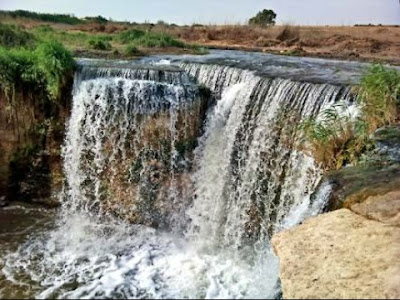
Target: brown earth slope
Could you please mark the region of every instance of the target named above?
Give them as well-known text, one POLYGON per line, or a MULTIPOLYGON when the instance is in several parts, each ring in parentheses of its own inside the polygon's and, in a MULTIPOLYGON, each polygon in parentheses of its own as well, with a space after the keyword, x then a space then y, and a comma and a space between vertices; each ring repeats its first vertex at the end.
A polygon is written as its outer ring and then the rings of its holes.
POLYGON ((177 27, 167 30, 174 35, 186 41, 218 48, 239 49, 280 53, 292 55, 311 56, 345 59, 389 62, 395 64, 400 64, 400 27, 392 26, 359 26, 349 27, 343 26, 339 27, 323 26, 278 26, 267 28, 254 27, 240 25, 242 26, 203 26, 177 27))

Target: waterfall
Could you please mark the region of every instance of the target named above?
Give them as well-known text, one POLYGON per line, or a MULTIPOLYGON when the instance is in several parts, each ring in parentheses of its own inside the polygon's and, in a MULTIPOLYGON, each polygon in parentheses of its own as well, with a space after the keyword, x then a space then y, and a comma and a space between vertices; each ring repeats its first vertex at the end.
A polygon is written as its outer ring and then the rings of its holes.
POLYGON ((355 103, 349 87, 329 84, 319 84, 261 76, 251 71, 234 67, 182 62, 178 66, 138 66, 132 68, 80 66, 75 77, 72 108, 63 149, 65 187, 61 196, 63 203, 59 218, 48 231, 31 239, 16 252, 8 254, 3 272, 14 285, 23 284, 22 278, 28 277, 33 284, 29 295, 44 298, 127 298, 275 298, 279 292, 277 260, 268 244, 272 234, 320 212, 330 191, 329 185, 324 184, 317 190, 323 172, 310 156, 300 151, 296 144, 302 134, 296 128, 301 121, 339 102, 355 103))
MULTIPOLYGON (((188 73, 221 97, 214 111, 207 120, 206 131, 201 140, 197 158, 199 167, 194 176, 196 202, 189 211, 192 221, 190 230, 192 235, 198 235, 212 243, 232 245, 239 249, 247 244, 263 243, 275 232, 282 229, 289 221, 287 217, 294 220, 293 211, 296 215, 315 214, 321 211, 324 203, 313 202, 311 197, 321 179, 322 171, 314 162, 312 157, 298 151, 295 145, 300 135, 295 126, 309 116, 317 116, 319 112, 339 102, 354 103, 354 98, 347 87, 324 84, 303 83, 285 79, 271 79, 258 77, 249 72, 234 68, 199 64, 182 64, 188 73)), ((303 219, 298 217, 297 223, 303 219)))

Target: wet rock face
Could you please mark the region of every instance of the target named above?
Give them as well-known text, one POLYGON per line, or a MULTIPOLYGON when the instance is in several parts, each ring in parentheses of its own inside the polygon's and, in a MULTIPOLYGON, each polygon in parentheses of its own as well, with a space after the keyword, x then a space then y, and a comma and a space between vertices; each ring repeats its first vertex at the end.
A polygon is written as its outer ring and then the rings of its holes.
POLYGON ((64 125, 70 111, 72 80, 70 76, 62 89, 60 98, 53 102, 43 102, 46 96, 40 93, 34 95, 25 90, 23 94, 16 94, 15 102, 12 106, 0 89, 0 199, 0 203, 7 204, 12 201, 20 201, 44 204, 48 206, 58 205, 58 199, 52 195, 57 194, 62 184, 62 165, 60 150, 64 136, 64 125))
POLYGON ((383 195, 391 191, 396 191, 400 186, 400 164, 396 163, 384 164, 378 164, 362 165, 353 167, 349 167, 326 174, 326 179, 332 184, 332 192, 330 200, 327 207, 327 211, 343 208, 349 208, 354 204, 364 202, 369 196, 383 195))
MULTIPOLYGON (((280 275, 283 293, 283 298, 346 299, 367 299, 400 298, 400 288, 398 284, 400 276, 400 227, 368 219, 347 209, 341 209, 308 220, 303 224, 290 230, 279 233, 273 237, 272 242, 274 249, 280 260, 280 275)), ((392 217, 382 219, 391 222, 392 217)))
MULTIPOLYGON (((375 145, 374 149, 364 155, 363 162, 356 166, 351 166, 345 167, 339 170, 330 172, 326 174, 325 179, 332 185, 332 191, 329 202, 326 209, 328 211, 344 208, 353 209, 354 205, 362 203, 370 199, 378 199, 380 195, 386 199, 386 194, 393 192, 397 195, 400 185, 400 126, 396 126, 384 127, 379 129, 374 133, 373 138, 375 145)), ((371 205, 364 204, 360 208, 362 211, 371 205)), ((378 209, 379 205, 373 207, 378 209)))
MULTIPOLYGON (((197 145, 197 139, 201 134, 208 99, 199 94, 197 100, 183 110, 179 109, 171 115, 171 111, 164 110, 148 116, 137 117, 135 125, 127 129, 126 143, 123 151, 117 152, 118 146, 109 137, 119 133, 119 127, 107 129, 101 153, 105 157, 111 158, 99 172, 100 184, 98 209, 104 212, 112 214, 120 218, 136 224, 141 224, 158 228, 165 228, 178 227, 182 225, 174 223, 174 216, 184 210, 191 201, 191 186, 190 173, 192 169, 194 150, 197 145)), ((93 195, 93 183, 89 181, 85 188, 88 195, 93 195)), ((83 168, 90 168, 93 160, 90 156, 90 149, 87 149, 88 164, 83 168)))
POLYGON ((400 125, 390 126, 381 128, 376 131, 374 135, 374 138, 377 144, 377 154, 385 158, 390 161, 400 162, 400 125))

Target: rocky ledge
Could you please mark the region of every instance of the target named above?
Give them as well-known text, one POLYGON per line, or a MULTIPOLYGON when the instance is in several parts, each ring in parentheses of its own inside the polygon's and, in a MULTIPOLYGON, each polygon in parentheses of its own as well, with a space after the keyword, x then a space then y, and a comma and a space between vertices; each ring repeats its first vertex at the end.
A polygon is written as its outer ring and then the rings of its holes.
POLYGON ((329 212, 307 220, 303 224, 289 230, 278 233, 272 239, 272 245, 280 260, 280 270, 283 298, 346 299, 381 299, 386 298, 400 299, 400 125, 379 129, 375 135, 377 146, 373 153, 369 153, 367 162, 358 166, 348 167, 327 174, 325 179, 331 183, 332 193, 327 208, 329 212))
MULTIPOLYGON (((274 249, 280 260, 280 273, 284 298, 345 299, 365 299, 400 298, 400 185, 395 186, 389 185, 382 189, 376 188, 374 193, 368 194, 369 189, 359 183, 356 188, 343 199, 344 208, 309 219, 301 225, 289 230, 279 233, 273 237, 272 242, 274 249)), ((343 185, 339 192, 346 190, 343 185)), ((368 186, 368 179, 363 183, 368 186)))

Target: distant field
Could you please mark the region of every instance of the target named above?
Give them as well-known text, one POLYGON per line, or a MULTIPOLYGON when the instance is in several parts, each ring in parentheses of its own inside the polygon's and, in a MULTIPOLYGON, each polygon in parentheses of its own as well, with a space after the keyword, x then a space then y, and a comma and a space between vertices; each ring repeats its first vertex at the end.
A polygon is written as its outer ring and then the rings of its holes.
POLYGON ((326 26, 296 26, 290 25, 267 27, 267 28, 243 25, 204 25, 196 24, 189 26, 179 26, 162 22, 155 24, 147 23, 143 24, 109 21, 101 17, 78 19, 72 16, 60 15, 25 14, 13 15, 8 12, 0 12, 1 23, 16 24, 39 37, 46 37, 59 40, 77 55, 90 56, 119 57, 126 57, 144 54, 165 52, 182 53, 204 53, 201 47, 228 49, 237 49, 268 52, 290 55, 309 56, 355 60, 387 62, 400 65, 400 26, 356 26, 350 27, 342 26, 338 27, 326 26), (134 33, 131 37, 127 34, 129 30, 134 33), (144 34, 135 35, 135 30, 144 34))
POLYGON ((266 28, 247 26, 226 26, 198 26, 167 28, 166 31, 176 37, 188 42, 195 42, 204 45, 225 48, 240 48, 259 51, 275 52, 294 55, 329 57, 344 59, 371 60, 383 61, 400 64, 400 27, 390 26, 356 26, 352 27, 304 26, 277 26, 266 28))

